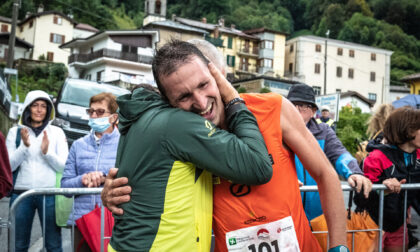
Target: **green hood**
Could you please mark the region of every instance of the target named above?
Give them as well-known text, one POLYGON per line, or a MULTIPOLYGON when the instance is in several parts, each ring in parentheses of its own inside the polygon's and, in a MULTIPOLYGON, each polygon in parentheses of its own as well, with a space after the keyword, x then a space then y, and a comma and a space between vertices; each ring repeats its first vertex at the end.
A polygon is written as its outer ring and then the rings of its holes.
POLYGON ((118 126, 119 130, 122 135, 126 134, 133 123, 137 121, 145 112, 152 108, 157 107, 169 107, 169 104, 162 100, 160 95, 155 92, 142 88, 138 88, 133 91, 133 93, 129 94, 122 95, 117 98, 117 102, 119 107, 118 114, 119 112, 119 122, 118 126), (168 106, 163 106, 166 104, 168 106))

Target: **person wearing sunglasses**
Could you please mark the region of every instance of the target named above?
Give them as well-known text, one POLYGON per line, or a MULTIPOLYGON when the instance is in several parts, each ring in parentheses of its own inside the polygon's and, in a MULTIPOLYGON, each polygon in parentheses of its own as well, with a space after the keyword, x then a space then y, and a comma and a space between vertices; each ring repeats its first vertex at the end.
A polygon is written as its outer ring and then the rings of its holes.
MULTIPOLYGON (((89 126, 92 128, 91 133, 75 141, 71 147, 61 182, 61 188, 101 187, 105 180, 105 177, 111 167, 115 166, 116 155, 120 134, 116 126, 118 121, 116 97, 110 93, 101 93, 90 98, 90 106, 86 111, 89 117, 89 126)), ((79 218, 93 210, 96 205, 101 206, 102 203, 99 195, 80 195, 75 197, 74 206, 74 211, 70 215, 67 224, 71 225, 79 218)), ((76 225, 75 230, 74 247, 78 248, 82 236, 76 225)), ((81 245, 81 251, 89 251, 88 245, 85 243, 81 245)))

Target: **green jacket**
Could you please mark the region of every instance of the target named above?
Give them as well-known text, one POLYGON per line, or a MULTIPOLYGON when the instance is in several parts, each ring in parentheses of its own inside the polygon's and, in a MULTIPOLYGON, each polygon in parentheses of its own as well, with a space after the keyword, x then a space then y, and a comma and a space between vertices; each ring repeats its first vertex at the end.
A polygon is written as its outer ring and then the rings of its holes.
POLYGON ((128 177, 132 190, 130 202, 121 205, 124 211, 123 216, 115 216, 115 224, 111 241, 112 248, 118 251, 190 251, 209 251, 211 239, 212 203, 212 174, 243 184, 263 184, 270 180, 272 173, 271 164, 265 144, 257 125, 256 120, 243 103, 227 124, 232 133, 217 128, 210 122, 196 114, 171 107, 154 92, 140 88, 130 94, 121 96, 117 99, 120 119, 119 127, 121 134, 116 163, 119 168, 118 177, 128 177))

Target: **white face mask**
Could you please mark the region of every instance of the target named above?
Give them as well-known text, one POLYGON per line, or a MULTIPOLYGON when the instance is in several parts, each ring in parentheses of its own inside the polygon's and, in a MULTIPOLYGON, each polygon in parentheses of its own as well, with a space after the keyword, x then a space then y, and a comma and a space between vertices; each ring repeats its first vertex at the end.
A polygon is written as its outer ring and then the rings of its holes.
POLYGON ((110 121, 109 123, 109 118, 111 117, 102 117, 100 118, 90 118, 88 124, 95 132, 102 133, 108 129, 111 125, 110 121))

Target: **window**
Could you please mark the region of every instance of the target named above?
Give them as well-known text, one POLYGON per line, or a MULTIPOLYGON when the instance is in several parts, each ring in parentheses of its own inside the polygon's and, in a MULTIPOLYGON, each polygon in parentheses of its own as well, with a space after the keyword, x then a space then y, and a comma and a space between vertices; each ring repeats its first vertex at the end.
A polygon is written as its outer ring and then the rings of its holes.
POLYGON ((315 65, 315 71, 314 72, 318 74, 320 73, 320 65, 321 64, 317 63, 315 65))
POLYGON ((1 32, 8 32, 8 25, 4 24, 2 24, 1 27, 1 32))
POLYGON ((313 86, 313 88, 315 95, 320 95, 321 93, 321 87, 317 86, 313 86))
POLYGON ((96 81, 103 81, 102 78, 104 76, 102 76, 104 72, 104 70, 100 71, 98 71, 96 75, 96 81))
POLYGON ((338 55, 342 56, 343 54, 343 49, 342 48, 338 48, 337 51, 337 55, 338 55))
POLYGON ((63 44, 65 41, 65 37, 66 36, 53 33, 50 33, 50 42, 59 44, 63 44))
POLYGON ((374 93, 369 93, 368 95, 368 99, 373 100, 371 101, 376 101, 377 97, 378 96, 374 93))
POLYGON ((29 28, 33 27, 33 22, 32 19, 29 23, 29 28))
POLYGON ((265 41, 262 41, 261 45, 261 49, 273 49, 274 43, 273 45, 273 41, 267 40, 263 40, 265 41))
POLYGON ((228 46, 226 46, 230 49, 232 49, 233 39, 232 37, 228 37, 228 46))
POLYGON ((137 54, 137 50, 138 48, 134 46, 126 45, 123 44, 122 47, 122 52, 133 53, 137 54))
POLYGON ((62 18, 58 16, 54 16, 53 19, 53 23, 56 24, 61 25, 62 23, 62 18))
POLYGON ((371 82, 375 82, 376 76, 375 72, 371 72, 370 75, 370 80, 371 82))
POLYGON ((161 12, 161 2, 162 1, 158 0, 155 2, 155 14, 160 14, 161 12))
POLYGON ((52 52, 47 52, 47 60, 49 61, 53 61, 54 59, 54 53, 52 52))
POLYGON ((336 93, 341 93, 341 89, 336 89, 336 93))
POLYGON ((292 52, 294 51, 294 45, 292 45, 294 44, 290 45, 289 51, 292 52))
POLYGON ((272 59, 264 59, 260 62, 262 62, 262 67, 272 68, 272 59))
POLYGON ((354 58, 355 56, 354 50, 349 50, 349 57, 350 57, 354 58))
POLYGON ((289 63, 289 73, 292 73, 293 71, 293 63, 289 63))
POLYGON ((342 67, 337 67, 336 70, 336 76, 338 77, 342 77, 342 67))
POLYGON ((248 71, 248 64, 249 66, 248 62, 248 58, 242 58, 241 60, 241 64, 240 69, 243 71, 248 71))
POLYGON ((85 76, 86 81, 87 80, 91 80, 91 74, 89 74, 85 76))
POLYGON ((320 44, 316 44, 315 47, 315 51, 317 52, 321 52, 321 45, 320 44))
POLYGON ((371 61, 376 61, 376 54, 375 53, 371 53, 371 61))
POLYGON ((354 77, 354 69, 350 68, 348 70, 348 78, 353 79, 354 77))
POLYGON ((231 67, 234 67, 235 65, 235 56, 227 55, 227 65, 231 67))

